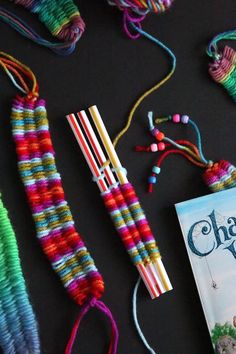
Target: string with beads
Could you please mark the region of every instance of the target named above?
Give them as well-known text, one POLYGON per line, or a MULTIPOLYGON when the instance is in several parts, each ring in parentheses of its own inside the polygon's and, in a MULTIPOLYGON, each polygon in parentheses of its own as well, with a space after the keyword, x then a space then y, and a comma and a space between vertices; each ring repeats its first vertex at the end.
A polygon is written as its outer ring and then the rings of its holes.
POLYGON ((17 96, 13 101, 11 117, 12 132, 15 143, 18 160, 18 167, 35 223, 37 236, 44 252, 48 258, 54 270, 58 275, 71 298, 78 304, 83 306, 74 327, 65 352, 67 354, 71 353, 76 334, 82 319, 89 309, 93 307, 103 312, 111 320, 112 334, 108 353, 113 354, 117 353, 118 337, 118 332, 116 324, 109 309, 99 300, 104 291, 104 283, 101 275, 98 271, 93 260, 84 243, 80 234, 76 231, 72 215, 64 194, 60 175, 57 170, 55 160, 55 154, 49 130, 45 101, 39 98, 39 88, 33 72, 27 67, 6 53, 0 52, 0 64, 11 79, 14 85, 21 87, 21 91, 26 92, 24 97, 17 96))
MULTIPOLYGON (((158 118, 154 121, 158 124, 165 122, 182 123, 187 126, 190 125, 195 130, 197 137, 197 143, 196 145, 189 141, 185 140, 174 140, 166 136, 155 127, 153 123, 153 113, 149 112, 148 116, 149 122, 149 129, 156 140, 161 136, 162 140, 166 142, 165 147, 165 151, 160 151, 161 154, 156 163, 153 167, 151 176, 148 178, 149 188, 149 192, 153 192, 153 187, 157 180, 157 176, 160 174, 163 161, 169 156, 175 154, 181 155, 195 165, 204 169, 203 178, 204 181, 212 192, 216 192, 228 189, 236 186, 236 167, 229 162, 224 160, 221 160, 217 162, 213 162, 212 160, 207 160, 204 156, 202 148, 202 141, 200 132, 197 124, 186 115, 175 114, 164 118, 158 118)), ((217 290, 218 286, 213 276, 210 265, 206 256, 204 256, 210 279, 211 279, 211 286, 217 290)), ((153 144, 149 146, 137 146, 135 151, 157 152, 159 148, 150 148, 153 144)))
POLYGON ((23 354, 27 353, 38 354, 40 353, 40 344, 38 331, 38 327, 33 309, 30 302, 24 277, 22 270, 16 238, 15 234, 8 215, 8 212, 4 205, 0 194, 0 281, 0 346, 4 353, 23 354))
MULTIPOLYGON (((219 160, 218 162, 214 162, 211 160, 207 160, 203 154, 201 134, 197 124, 186 115, 175 114, 164 118, 158 118, 154 121, 158 124, 165 122, 182 123, 185 125, 191 125, 195 130, 197 137, 197 145, 194 144, 186 140, 174 140, 164 135, 164 133, 159 131, 153 124, 153 112, 148 112, 149 128, 150 132, 157 140, 161 138, 162 141, 165 147, 161 150, 162 154, 152 169, 152 175, 148 178, 149 188, 149 192, 152 192, 153 186, 157 181, 157 177, 161 170, 161 165, 166 157, 171 154, 177 154, 183 156, 195 165, 204 169, 203 177, 204 181, 212 192, 216 192, 234 187, 236 186, 236 167, 226 160, 219 160)), ((145 151, 146 152, 158 152, 158 144, 154 143, 149 146, 136 146, 135 150, 139 152, 145 151)))
POLYGON ((224 32, 217 35, 212 39, 207 48, 207 53, 209 57, 214 61, 209 64, 209 72, 214 81, 222 85, 227 91, 234 101, 236 101, 236 53, 234 49, 228 46, 224 46, 223 50, 218 47, 220 41, 225 40, 236 40, 236 30, 224 32))
POLYGON ((78 41, 83 33, 85 28, 85 25, 82 19, 79 11, 73 0, 37 0, 33 1, 21 0, 13 0, 14 4, 21 5, 34 14, 38 15, 39 19, 48 29, 54 38, 55 37, 59 42, 50 42, 44 39, 21 19, 11 12, 0 6, 0 19, 9 25, 22 35, 27 38, 38 44, 48 48, 60 55, 66 55, 71 54, 74 50, 78 41))

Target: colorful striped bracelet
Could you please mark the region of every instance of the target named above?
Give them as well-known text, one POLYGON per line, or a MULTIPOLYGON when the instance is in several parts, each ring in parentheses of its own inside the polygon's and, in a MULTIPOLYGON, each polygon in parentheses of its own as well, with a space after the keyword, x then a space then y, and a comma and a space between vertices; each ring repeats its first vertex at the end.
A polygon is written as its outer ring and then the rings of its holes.
POLYGON ((233 99, 236 103, 236 53, 234 49, 229 47, 230 46, 225 46, 222 50, 218 48, 219 42, 223 40, 236 40, 236 30, 221 33, 214 37, 207 47, 207 54, 214 60, 209 65, 209 72, 214 81, 222 85, 233 99))
POLYGON ((45 101, 38 97, 38 85, 35 77, 30 69, 5 53, 0 53, 0 64, 16 86, 26 93, 25 97, 16 97, 13 102, 11 117, 12 129, 18 160, 18 167, 35 223, 37 236, 42 248, 72 299, 83 307, 76 322, 66 349, 66 354, 71 353, 77 330, 83 317, 91 307, 99 308, 110 319, 112 328, 112 336, 108 353, 115 354, 117 350, 118 332, 116 324, 109 309, 99 299, 104 291, 104 283, 101 275, 98 271, 92 258, 84 244, 82 238, 76 230, 70 209, 65 198, 60 175, 57 171, 55 161, 55 153, 52 145, 45 106, 45 101), (33 88, 29 90, 25 78, 26 76, 32 84, 33 88))
POLYGON ((154 237, 138 198, 132 185, 128 180, 126 175, 126 171, 122 166, 117 155, 98 110, 96 106, 89 107, 90 115, 102 142, 103 148, 100 144, 85 111, 80 111, 77 115, 80 121, 78 122, 74 114, 69 114, 67 118, 93 175, 94 181, 98 184, 103 200, 118 233, 133 263, 136 267, 146 286, 152 299, 156 298, 160 295, 172 289, 168 276, 162 263, 161 256, 154 237))
POLYGON ((50 32, 59 42, 50 42, 44 39, 39 35, 22 20, 12 13, 0 6, 0 19, 8 24, 22 35, 31 40, 41 45, 49 48, 58 54, 63 55, 67 55, 73 52, 77 43, 84 31, 85 25, 81 17, 77 7, 72 0, 12 0, 17 5, 21 5, 31 12, 38 15, 40 21, 47 27, 50 32))
POLYGON ((37 323, 29 298, 21 266, 15 233, 9 219, 7 210, 4 206, 0 194, 0 346, 5 354, 40 354, 40 346, 37 323))

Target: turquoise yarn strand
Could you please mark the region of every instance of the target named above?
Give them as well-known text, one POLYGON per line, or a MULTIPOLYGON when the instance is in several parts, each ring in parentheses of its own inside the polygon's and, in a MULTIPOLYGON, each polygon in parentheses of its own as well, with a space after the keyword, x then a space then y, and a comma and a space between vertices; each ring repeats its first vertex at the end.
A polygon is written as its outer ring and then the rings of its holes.
POLYGON ((147 341, 140 327, 139 322, 137 316, 137 295, 139 287, 141 282, 141 278, 139 277, 137 282, 134 288, 133 296, 132 301, 133 317, 136 329, 139 335, 139 336, 147 350, 152 354, 157 354, 150 346, 147 341))

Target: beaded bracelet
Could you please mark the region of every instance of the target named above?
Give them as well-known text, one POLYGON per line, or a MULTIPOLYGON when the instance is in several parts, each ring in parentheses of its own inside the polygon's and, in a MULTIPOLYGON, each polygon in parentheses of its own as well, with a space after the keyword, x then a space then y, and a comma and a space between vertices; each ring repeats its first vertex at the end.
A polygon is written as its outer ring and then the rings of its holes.
POLYGON ((21 34, 24 36, 41 45, 49 48, 58 54, 63 55, 67 55, 73 52, 77 43, 84 31, 85 25, 81 17, 77 7, 72 0, 36 0, 32 1, 26 0, 12 0, 15 4, 24 6, 28 10, 33 13, 38 15, 40 21, 47 27, 50 32, 60 42, 56 43, 53 43, 46 40, 41 37, 22 20, 12 13, 0 6, 0 19, 8 24, 21 34))
POLYGON ((18 160, 18 167, 35 223, 37 236, 44 252, 47 256, 53 268, 58 275, 68 293, 75 302, 83 307, 73 330, 65 354, 71 353, 77 330, 83 317, 91 307, 96 307, 109 317, 112 327, 112 337, 108 354, 116 353, 118 337, 118 332, 116 324, 109 310, 99 299, 104 291, 104 283, 101 275, 98 270, 81 237, 75 228, 70 209, 65 198, 60 175, 57 171, 55 161, 55 154, 50 135, 45 105, 45 101, 38 97, 38 84, 32 71, 27 67, 7 54, 0 52, 0 64, 13 82, 25 94, 24 98, 17 96, 13 102, 11 117, 12 129, 18 160), (28 88, 25 78, 29 79, 32 84, 32 89, 28 88))
POLYGON ((40 346, 37 323, 35 317, 29 298, 21 266, 15 233, 9 219, 7 210, 4 206, 0 194, 0 346, 4 353, 21 354, 40 354, 40 346))

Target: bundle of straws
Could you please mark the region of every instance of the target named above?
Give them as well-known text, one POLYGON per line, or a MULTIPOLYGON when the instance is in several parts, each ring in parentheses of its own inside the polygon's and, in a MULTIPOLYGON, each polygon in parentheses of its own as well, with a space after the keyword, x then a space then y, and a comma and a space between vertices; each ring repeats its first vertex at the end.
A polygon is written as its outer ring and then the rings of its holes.
POLYGON ((163 293, 172 289, 171 284, 166 271, 163 265, 158 247, 143 210, 136 195, 134 188, 127 178, 125 169, 121 164, 98 110, 96 106, 91 106, 89 110, 92 119, 100 138, 97 138, 93 128, 85 111, 81 111, 77 113, 78 121, 75 114, 69 114, 67 118, 87 162, 93 175, 93 180, 97 183, 106 207, 110 215, 124 245, 146 286, 152 299, 156 298, 163 293), (105 154, 100 144, 99 139, 102 143, 105 151, 105 154))

